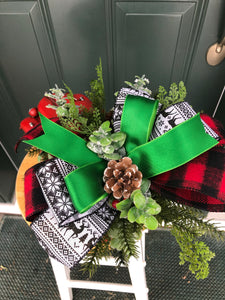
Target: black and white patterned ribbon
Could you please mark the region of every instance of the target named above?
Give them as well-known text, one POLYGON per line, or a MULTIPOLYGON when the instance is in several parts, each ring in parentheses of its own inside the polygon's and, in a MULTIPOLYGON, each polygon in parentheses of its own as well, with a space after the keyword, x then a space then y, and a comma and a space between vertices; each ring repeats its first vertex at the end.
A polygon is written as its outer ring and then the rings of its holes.
POLYGON ((114 219, 117 214, 117 211, 109 206, 107 201, 107 197, 99 202, 89 210, 83 214, 79 214, 74 208, 64 181, 63 178, 65 176, 76 168, 66 162, 56 158, 49 161, 42 165, 36 174, 48 205, 49 205, 49 209, 37 217, 31 225, 40 244, 48 254, 70 268, 77 264, 96 243, 101 239, 103 235, 109 228, 114 219))
POLYGON ((49 209, 39 216, 31 225, 31 227, 35 234, 41 246, 49 255, 70 268, 76 265, 95 245, 109 228, 117 213, 114 209, 110 208, 106 202, 95 212, 63 227, 59 227, 58 223, 51 210, 49 209))
POLYGON ((46 201, 53 214, 60 226, 64 226, 72 222, 92 213, 100 207, 107 199, 107 197, 102 200, 92 207, 86 212, 81 214, 75 209, 73 205, 68 191, 64 181, 64 177, 76 169, 76 166, 70 164, 60 159, 56 158, 50 160, 47 162, 37 170, 36 174, 43 193, 46 201))

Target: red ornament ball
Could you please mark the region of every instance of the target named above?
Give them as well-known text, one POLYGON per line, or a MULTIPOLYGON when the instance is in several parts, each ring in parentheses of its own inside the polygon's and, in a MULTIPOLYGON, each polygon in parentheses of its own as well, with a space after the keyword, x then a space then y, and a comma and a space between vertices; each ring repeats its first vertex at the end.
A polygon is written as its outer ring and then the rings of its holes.
POLYGON ((30 116, 35 118, 36 117, 38 116, 38 109, 34 107, 29 109, 29 114, 30 116))

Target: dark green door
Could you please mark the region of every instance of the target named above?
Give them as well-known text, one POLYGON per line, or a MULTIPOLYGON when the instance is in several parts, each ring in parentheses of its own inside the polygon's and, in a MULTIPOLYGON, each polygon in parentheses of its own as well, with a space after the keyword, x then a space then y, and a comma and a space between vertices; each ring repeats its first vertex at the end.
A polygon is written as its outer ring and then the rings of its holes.
MULTIPOLYGON (((1 142, 16 165, 18 166, 24 154, 22 146, 18 154, 14 154, 14 144, 23 133, 19 129, 19 124, 22 118, 26 117, 29 108, 37 105, 45 91, 57 84, 62 86, 62 79, 76 92, 82 92, 88 89, 89 83, 95 76, 95 66, 102 57, 107 100, 107 108, 111 108, 114 102, 113 93, 122 85, 124 80, 133 80, 134 76, 145 74, 150 79, 152 90, 160 84, 167 86, 174 81, 184 80, 188 89, 188 100, 197 111, 203 108, 208 114, 213 114, 225 83, 225 61, 214 67, 207 65, 206 54, 209 47, 219 39, 224 26, 225 14, 225 0, 179 0, 150 1, 82 0, 39 0, 37 1, 0 1, 0 132, 1 142)), ((225 124, 223 114, 225 106, 223 98, 215 115, 225 124)))

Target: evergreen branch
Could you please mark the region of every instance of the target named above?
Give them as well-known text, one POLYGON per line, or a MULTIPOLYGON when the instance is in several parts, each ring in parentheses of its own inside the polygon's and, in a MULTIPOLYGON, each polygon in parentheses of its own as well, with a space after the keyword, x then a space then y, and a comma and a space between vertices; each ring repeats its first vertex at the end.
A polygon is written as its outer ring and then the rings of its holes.
POLYGON ((88 272, 89 274, 90 279, 98 269, 100 259, 104 258, 108 259, 107 258, 111 256, 110 239, 107 233, 87 254, 83 260, 83 262, 81 265, 81 271, 83 271, 83 273, 88 272))
POLYGON ((104 120, 104 116, 105 98, 104 86, 103 75, 102 66, 101 57, 99 60, 99 65, 96 66, 97 79, 92 81, 91 80, 90 86, 91 90, 89 91, 85 91, 85 95, 91 100, 94 108, 98 108, 101 113, 102 121, 104 120))
POLYGON ((111 238, 111 240, 110 244, 113 249, 116 249, 123 252, 123 258, 126 264, 129 260, 131 256, 138 258, 139 254, 136 242, 140 238, 141 234, 140 233, 143 229, 143 225, 135 223, 130 223, 127 219, 123 219, 117 218, 116 220, 110 228, 108 233, 111 238))

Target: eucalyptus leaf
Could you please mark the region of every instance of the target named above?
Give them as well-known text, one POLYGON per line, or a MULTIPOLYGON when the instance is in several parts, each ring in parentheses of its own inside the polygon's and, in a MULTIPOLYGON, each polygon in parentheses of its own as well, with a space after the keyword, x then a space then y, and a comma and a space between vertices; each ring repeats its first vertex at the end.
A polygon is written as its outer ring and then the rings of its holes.
POLYGON ((103 138, 101 138, 99 142, 100 142, 101 146, 105 147, 106 146, 110 145, 111 144, 111 140, 109 138, 105 137, 103 138))
POLYGON ((148 229, 152 230, 156 230, 158 226, 158 222, 156 218, 154 216, 150 216, 145 218, 145 223, 144 223, 148 229))
POLYGON ((129 209, 128 216, 128 220, 132 223, 136 221, 136 219, 140 217, 139 213, 137 208, 133 206, 133 207, 129 209))
POLYGON ((145 215, 140 215, 136 220, 137 223, 140 224, 144 224, 145 220, 145 215))
POLYGON ((94 143, 96 143, 100 140, 99 139, 97 136, 91 135, 89 138, 90 141, 94 143))
POLYGON ((114 153, 110 154, 104 154, 103 157, 104 159, 109 160, 118 160, 122 157, 117 153, 114 153))
POLYGON ((156 209, 153 207, 151 207, 146 210, 146 215, 155 215, 156 213, 156 209))
POLYGON ((143 194, 144 194, 149 190, 150 186, 151 183, 149 179, 145 178, 142 179, 141 187, 142 188, 140 188, 143 194))
POLYGON ((105 123, 104 121, 100 127, 103 131, 108 132, 112 130, 110 127, 110 121, 105 121, 105 123))
POLYGON ((102 136, 102 133, 98 132, 100 131, 95 131, 94 130, 93 135, 98 136, 102 136))
POLYGON ((127 210, 131 207, 132 203, 132 201, 130 198, 123 200, 116 204, 118 205, 116 206, 118 210, 122 211, 123 210, 127 210))
POLYGON ((122 210, 120 214, 120 218, 126 218, 128 214, 128 211, 130 210, 122 210))
POLYGON ((121 250, 122 246, 119 239, 115 238, 112 238, 110 244, 110 246, 114 249, 121 250))
POLYGON ((137 191, 133 197, 133 201, 135 205, 138 209, 143 209, 145 207, 146 201, 145 197, 140 190, 137 190, 137 191))
POLYGON ((124 144, 126 138, 126 134, 122 132, 115 132, 117 133, 113 133, 111 136, 111 139, 115 142, 123 141, 124 144))
POLYGON ((112 142, 112 144, 115 150, 117 150, 123 146, 124 145, 124 141, 120 141, 116 142, 112 142))
POLYGON ((110 145, 109 145, 105 147, 102 147, 103 152, 107 154, 112 154, 114 151, 114 147, 110 145))

